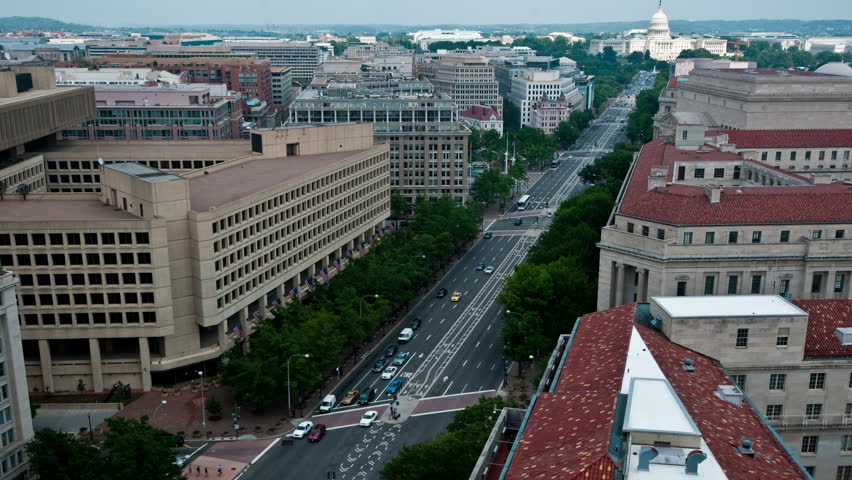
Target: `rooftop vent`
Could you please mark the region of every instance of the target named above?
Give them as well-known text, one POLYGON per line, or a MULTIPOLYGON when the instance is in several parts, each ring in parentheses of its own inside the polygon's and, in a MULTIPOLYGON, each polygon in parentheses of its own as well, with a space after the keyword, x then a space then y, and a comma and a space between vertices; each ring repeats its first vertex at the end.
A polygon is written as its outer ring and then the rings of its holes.
POLYGON ((650 471, 650 463, 658 454, 658 450, 652 447, 642 447, 639 454, 639 461, 638 465, 637 470, 642 471, 650 471))
POLYGON ((686 460, 685 473, 692 475, 698 475, 698 465, 704 461, 708 456, 699 450, 692 450, 687 456, 686 460))
POLYGON ((650 323, 651 327, 658 331, 662 331, 662 320, 660 316, 656 316, 650 323))
POLYGON ((725 401, 732 404, 737 406, 741 406, 743 397, 742 393, 739 388, 733 385, 719 385, 717 391, 714 392, 716 396, 725 401))
POLYGON ((695 371, 694 364, 693 366, 694 361, 692 357, 687 357, 685 358, 684 358, 682 367, 685 371, 689 372, 693 372, 695 371))
POLYGON ((837 327, 834 332, 835 336, 842 346, 847 346, 852 345, 852 328, 848 327, 837 327))
POLYGON ((753 440, 749 438, 742 438, 741 445, 735 448, 736 451, 740 453, 751 457, 755 456, 755 452, 752 448, 753 440))

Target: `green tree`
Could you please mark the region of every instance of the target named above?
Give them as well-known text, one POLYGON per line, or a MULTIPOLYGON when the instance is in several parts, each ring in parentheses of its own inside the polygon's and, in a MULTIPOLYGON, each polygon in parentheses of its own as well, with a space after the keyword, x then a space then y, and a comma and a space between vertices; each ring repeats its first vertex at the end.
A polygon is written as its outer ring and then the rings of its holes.
POLYGON ((96 480, 109 478, 104 475, 105 459, 97 448, 86 439, 81 438, 49 429, 43 429, 36 432, 33 440, 25 446, 29 458, 30 472, 40 479, 61 480, 76 480, 82 478, 96 480))
POLYGON ((391 196, 391 218, 399 218, 404 216, 409 212, 411 207, 409 201, 404 197, 396 191, 392 191, 391 196))
POLYGON ((206 412, 215 417, 219 416, 221 413, 223 408, 221 403, 214 395, 210 395, 205 403, 206 412))
POLYGON ((508 132, 520 129, 521 116, 520 107, 516 105, 507 99, 504 99, 503 114, 503 118, 504 130, 508 132))
POLYGON ((554 132, 554 136, 559 145, 563 149, 567 149, 576 142, 580 135, 580 133, 577 127, 573 122, 568 121, 564 121, 559 123, 554 132))
MULTIPOLYGON (((163 480, 183 480, 180 469, 175 463, 168 434, 142 421, 118 417, 114 417, 107 420, 108 430, 104 444, 104 448, 108 455, 108 460, 104 470, 107 478, 141 478, 163 480)), ((84 474, 76 478, 90 478, 84 474)))

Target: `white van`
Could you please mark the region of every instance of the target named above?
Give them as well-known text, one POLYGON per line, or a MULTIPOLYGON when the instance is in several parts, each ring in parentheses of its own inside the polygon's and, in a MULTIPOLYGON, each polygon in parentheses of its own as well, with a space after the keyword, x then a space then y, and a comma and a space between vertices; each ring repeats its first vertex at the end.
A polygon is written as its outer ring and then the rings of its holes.
POLYGON ((400 333, 398 337, 398 342, 402 344, 407 343, 410 341, 414 334, 413 329, 409 328, 404 328, 400 333))
POLYGON ((319 409, 320 412, 328 412, 332 410, 336 404, 336 396, 332 394, 329 394, 324 397, 319 409))

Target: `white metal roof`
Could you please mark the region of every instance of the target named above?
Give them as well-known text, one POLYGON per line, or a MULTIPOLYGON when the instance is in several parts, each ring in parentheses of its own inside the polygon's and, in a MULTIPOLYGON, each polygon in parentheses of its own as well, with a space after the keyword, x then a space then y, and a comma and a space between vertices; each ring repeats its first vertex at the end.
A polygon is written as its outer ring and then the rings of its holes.
POLYGON ((638 331, 634 326, 631 335, 622 383, 621 394, 629 394, 632 377, 641 378, 666 379, 665 377, 638 331))
POLYGON ((652 301, 658 305, 672 317, 676 318, 691 317, 733 317, 756 316, 807 316, 806 312, 779 296, 775 295, 729 295, 725 296, 709 296, 653 297, 652 301))
POLYGON ((624 431, 635 431, 669 433, 681 435, 702 436, 700 432, 668 381, 664 379, 644 378, 638 378, 634 377, 631 381, 627 409, 623 427, 624 431))

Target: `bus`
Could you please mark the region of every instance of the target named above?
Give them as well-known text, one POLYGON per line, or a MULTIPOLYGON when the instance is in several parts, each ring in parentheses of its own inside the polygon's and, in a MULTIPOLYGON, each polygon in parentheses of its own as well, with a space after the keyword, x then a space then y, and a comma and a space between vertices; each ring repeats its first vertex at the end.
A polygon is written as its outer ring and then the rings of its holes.
POLYGON ((523 195, 519 200, 517 206, 517 210, 521 211, 525 210, 527 204, 530 199, 530 195, 523 195))

